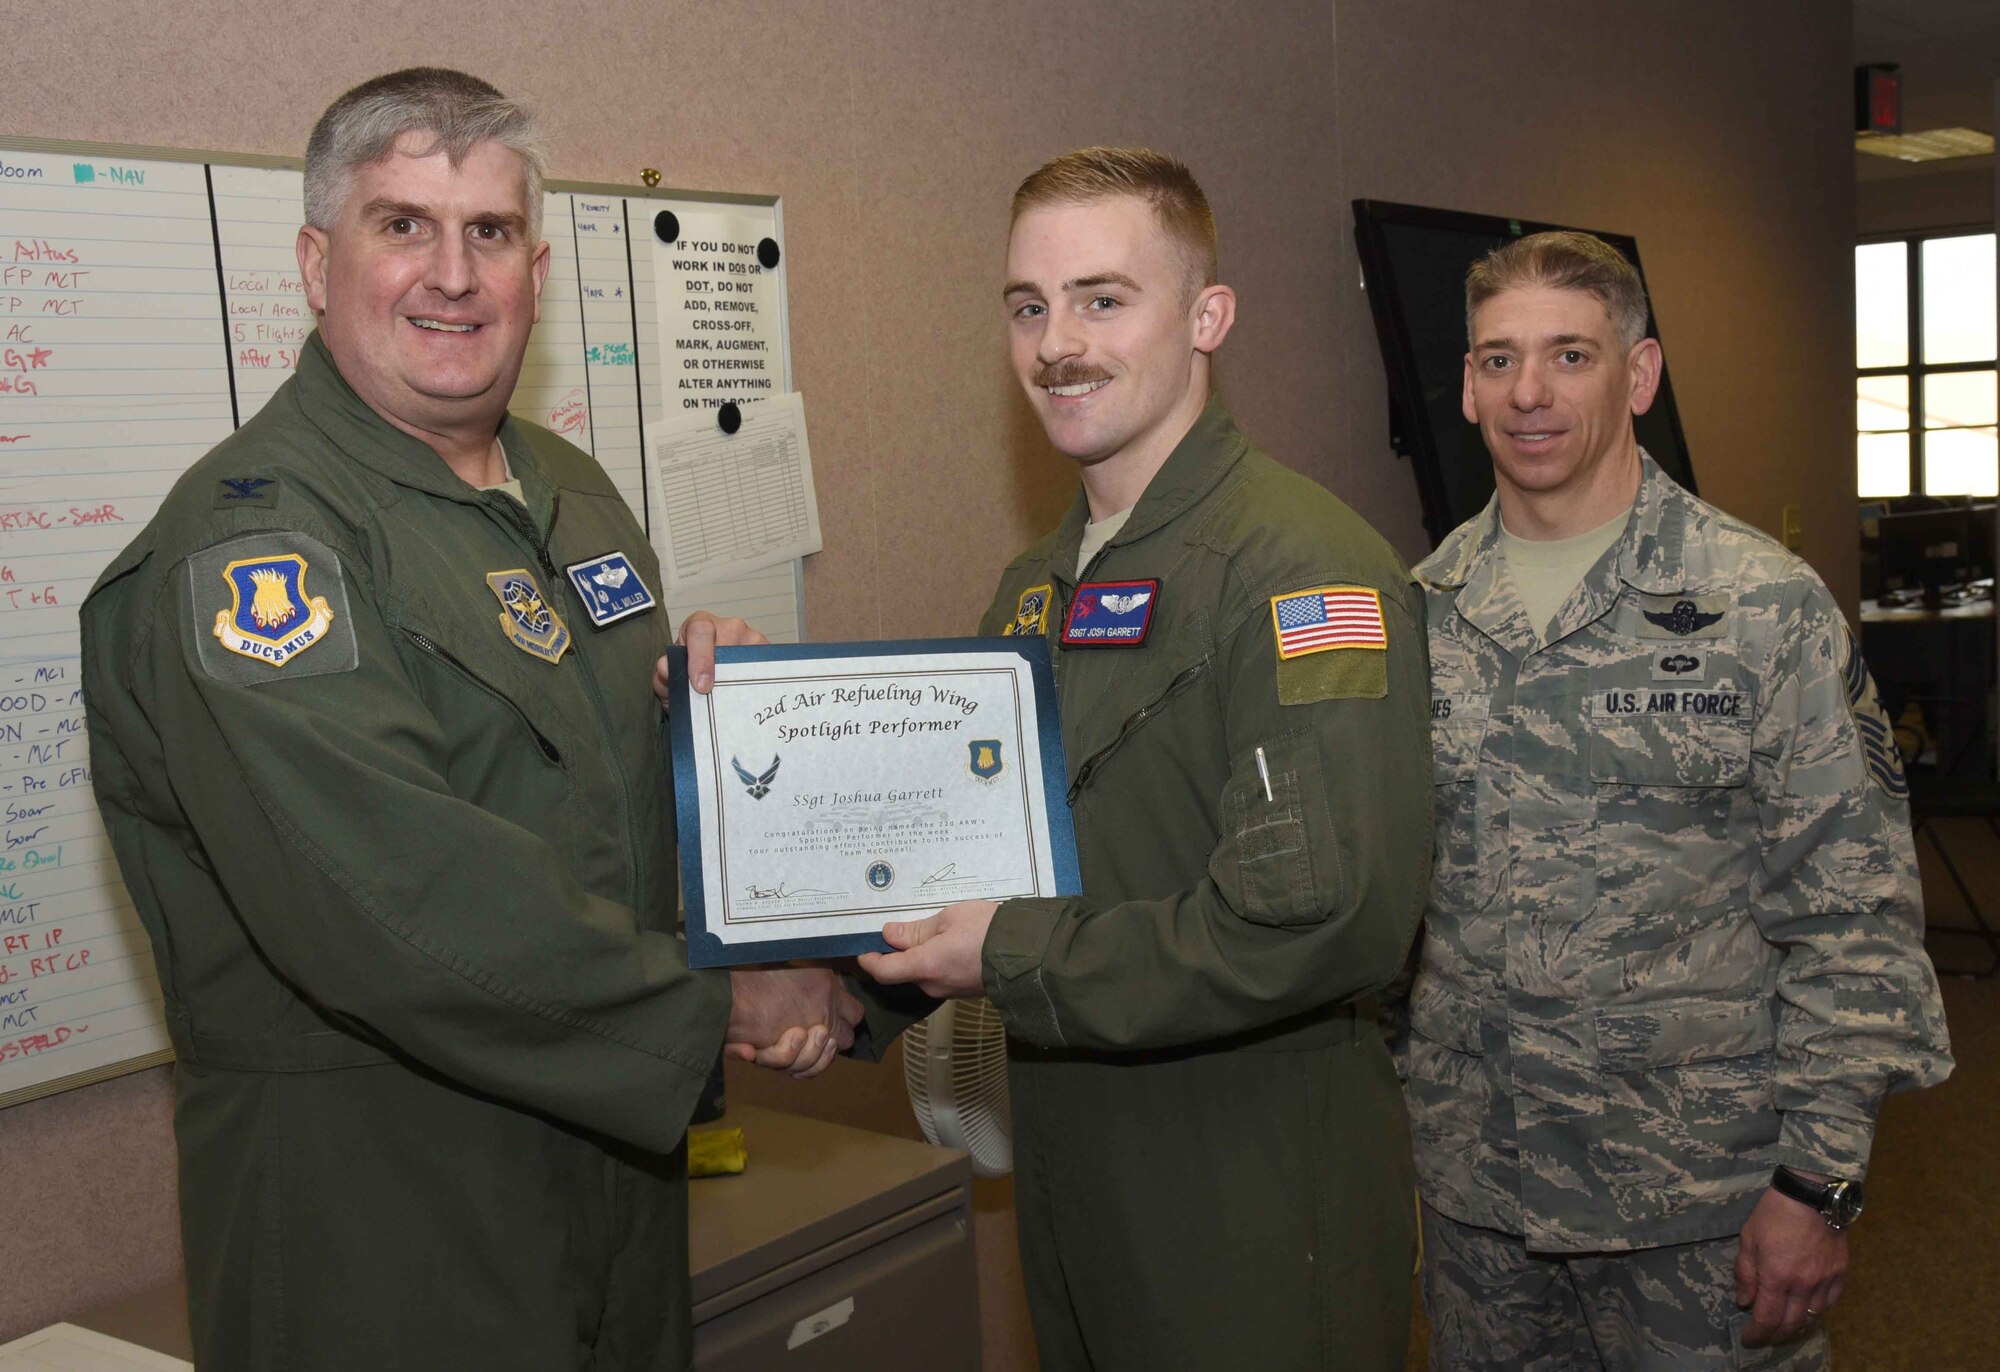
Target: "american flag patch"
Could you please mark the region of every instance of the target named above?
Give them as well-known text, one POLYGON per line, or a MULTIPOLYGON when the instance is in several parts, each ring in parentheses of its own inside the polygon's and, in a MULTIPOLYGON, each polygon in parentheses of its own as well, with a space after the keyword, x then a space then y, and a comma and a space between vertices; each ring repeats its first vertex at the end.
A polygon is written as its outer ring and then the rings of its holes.
POLYGON ((1279 656, 1283 660, 1330 649, 1363 648, 1384 649, 1388 646, 1378 590, 1365 586, 1328 586, 1271 597, 1271 604, 1279 656))

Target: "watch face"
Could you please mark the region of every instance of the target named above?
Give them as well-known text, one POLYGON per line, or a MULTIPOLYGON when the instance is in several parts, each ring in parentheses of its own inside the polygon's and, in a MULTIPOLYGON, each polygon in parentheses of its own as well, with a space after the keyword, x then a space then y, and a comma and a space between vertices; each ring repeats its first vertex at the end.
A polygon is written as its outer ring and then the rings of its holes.
POLYGON ((1854 1183, 1841 1182, 1830 1186, 1825 1208, 1825 1218, 1835 1229, 1845 1229, 1860 1217, 1863 1206, 1863 1197, 1861 1185, 1854 1183))

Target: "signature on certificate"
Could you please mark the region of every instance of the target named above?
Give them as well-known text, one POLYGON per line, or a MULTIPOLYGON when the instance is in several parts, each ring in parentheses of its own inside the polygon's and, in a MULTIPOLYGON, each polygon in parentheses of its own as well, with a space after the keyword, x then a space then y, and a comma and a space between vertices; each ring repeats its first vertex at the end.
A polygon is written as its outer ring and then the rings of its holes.
POLYGON ((925 886, 936 884, 949 884, 983 880, 981 878, 959 875, 956 862, 951 862, 923 879, 920 885, 925 886))
POLYGON ((783 899, 829 896, 840 893, 811 888, 791 889, 788 884, 782 883, 776 887, 763 887, 753 883, 746 886, 748 900, 783 899))

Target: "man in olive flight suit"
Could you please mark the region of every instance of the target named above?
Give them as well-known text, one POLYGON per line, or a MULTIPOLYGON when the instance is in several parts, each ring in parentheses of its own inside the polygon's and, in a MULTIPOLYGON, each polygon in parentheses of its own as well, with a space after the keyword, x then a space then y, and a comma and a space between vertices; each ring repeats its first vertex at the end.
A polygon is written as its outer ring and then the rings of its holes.
MULTIPOLYGON (((531 117, 488 85, 457 73, 420 69, 377 79, 342 97, 321 120, 309 149, 300 266, 318 326, 293 377, 246 426, 195 465, 93 591, 82 612, 86 695, 97 793, 124 878, 152 940, 175 1050, 183 1228, 197 1363, 207 1372, 367 1368, 677 1370, 690 1362, 684 1126, 726 1034, 808 1072, 847 1035, 828 974, 692 974, 678 940, 663 718, 646 684, 668 639, 655 561, 626 505, 592 459, 546 431, 507 417, 548 258, 538 233, 540 163, 531 117), (819 1027, 771 1043, 784 1023, 819 1027)), ((744 625, 706 620, 701 633, 744 638, 744 625)))
MULTIPOLYGON (((1422 903, 1429 846, 1423 631, 1417 594, 1388 546, 1338 499, 1253 449, 1209 391, 1209 359, 1233 323, 1234 293, 1215 283, 1214 226, 1201 191, 1181 164, 1147 151, 1090 148, 1048 163, 1016 192, 1005 292, 1016 371, 1054 445, 1080 462, 1083 488, 1063 525, 1006 569, 982 632, 1046 635, 1055 664, 1083 886, 1081 897, 962 903, 884 932, 899 952, 862 958, 871 977, 941 995, 989 995, 1009 1029, 1017 1202, 1024 1273, 1044 1369, 1122 1372, 1401 1368, 1407 1339, 1413 1221, 1407 1132, 1388 1055, 1364 1001, 1400 968, 1422 903)), ((871 1046, 896 1019, 878 1006, 864 1028, 871 1046)))
POLYGON ((1637 274, 1612 247, 1584 234, 1548 232, 1501 247, 1470 273, 1464 406, 1494 456, 1497 497, 1418 568, 1428 593, 1437 802, 1436 867, 1404 1058, 1425 1214, 1425 1290, 1434 1369, 1820 1369, 1828 1343, 1817 1317, 1839 1299, 1877 1112, 1887 1092, 1939 1082, 1951 1068, 1938 987, 1922 946, 1922 914, 1900 762, 1858 648, 1825 586, 1799 558, 1673 483, 1638 447, 1631 418, 1651 404, 1662 366, 1637 274))

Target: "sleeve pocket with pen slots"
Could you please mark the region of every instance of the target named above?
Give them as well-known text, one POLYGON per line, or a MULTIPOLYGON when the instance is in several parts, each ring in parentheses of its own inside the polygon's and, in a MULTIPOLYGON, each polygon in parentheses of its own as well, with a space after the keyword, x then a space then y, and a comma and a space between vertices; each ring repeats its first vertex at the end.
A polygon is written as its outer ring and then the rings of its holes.
POLYGON ((1209 866, 1212 877, 1246 920, 1274 926, 1308 925, 1325 921, 1339 902, 1331 847, 1318 858, 1325 871, 1316 872, 1307 806, 1324 803, 1323 775, 1316 739, 1302 733, 1273 739, 1237 758, 1223 795, 1223 834, 1209 866))

